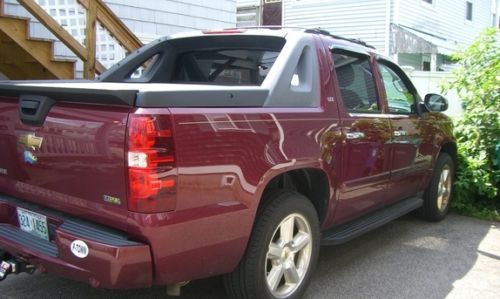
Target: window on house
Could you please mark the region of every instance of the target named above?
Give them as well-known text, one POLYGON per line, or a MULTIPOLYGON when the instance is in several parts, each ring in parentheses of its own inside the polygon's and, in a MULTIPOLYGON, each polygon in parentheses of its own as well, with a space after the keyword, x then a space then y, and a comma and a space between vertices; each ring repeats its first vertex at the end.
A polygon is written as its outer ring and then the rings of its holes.
POLYGON ((472 21, 473 13, 473 6, 472 2, 468 1, 466 1, 466 20, 472 21))
POLYGON ((425 2, 431 4, 433 3, 433 0, 422 0, 425 2))
POLYGON ((429 66, 431 66, 429 61, 423 61, 422 66, 422 70, 425 71, 430 71, 431 69, 431 67, 429 66))

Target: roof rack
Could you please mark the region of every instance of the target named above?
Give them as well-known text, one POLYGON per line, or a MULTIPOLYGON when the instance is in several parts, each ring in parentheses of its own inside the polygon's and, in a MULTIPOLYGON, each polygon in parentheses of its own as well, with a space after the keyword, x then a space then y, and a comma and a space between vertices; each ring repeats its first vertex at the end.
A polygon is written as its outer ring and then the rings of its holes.
POLYGON ((308 33, 312 33, 326 35, 334 38, 337 39, 343 40, 358 44, 369 48, 376 49, 374 46, 368 44, 360 39, 348 38, 336 35, 331 34, 329 31, 319 28, 315 28, 311 29, 306 29, 305 32, 308 33))

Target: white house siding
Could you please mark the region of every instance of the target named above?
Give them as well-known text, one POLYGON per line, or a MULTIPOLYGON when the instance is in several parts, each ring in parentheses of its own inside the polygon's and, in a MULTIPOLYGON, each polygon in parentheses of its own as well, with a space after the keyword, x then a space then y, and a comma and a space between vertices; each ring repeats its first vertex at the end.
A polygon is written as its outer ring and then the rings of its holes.
POLYGON ((386 51, 386 44, 388 19, 386 4, 389 3, 385 0, 309 0, 305 1, 291 0, 284 0, 284 25, 289 26, 296 26, 310 28, 321 28, 329 31, 333 34, 351 38, 358 38, 372 45, 382 52, 386 51))
POLYGON ((237 7, 244 7, 255 6, 259 6, 261 2, 260 0, 237 0, 237 7))
POLYGON ((154 34, 158 36, 162 36, 195 29, 204 29, 234 27, 236 23, 236 0, 217 0, 213 1, 193 0, 181 0, 177 1, 169 0, 157 0, 153 1, 133 0, 104 0, 108 5, 122 20, 133 32, 139 35, 144 34, 154 34))
POLYGON ((432 5, 420 0, 392 0, 399 1, 399 13, 396 19, 400 25, 403 25, 435 35, 457 43, 457 45, 470 43, 484 28, 491 25, 492 2, 497 0, 471 0, 473 3, 473 17, 472 21, 465 21, 466 11, 466 0, 434 0, 432 5))

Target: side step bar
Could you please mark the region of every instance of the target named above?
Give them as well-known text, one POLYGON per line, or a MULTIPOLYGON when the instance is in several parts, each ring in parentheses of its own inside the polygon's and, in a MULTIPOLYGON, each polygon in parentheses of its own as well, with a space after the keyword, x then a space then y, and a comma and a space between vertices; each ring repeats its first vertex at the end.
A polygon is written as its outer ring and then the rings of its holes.
POLYGON ((360 218, 339 226, 327 231, 323 232, 322 236, 321 245, 336 245, 344 243, 367 232, 377 228, 410 212, 422 206, 423 202, 423 199, 418 197, 411 197, 388 207, 383 208, 360 218))

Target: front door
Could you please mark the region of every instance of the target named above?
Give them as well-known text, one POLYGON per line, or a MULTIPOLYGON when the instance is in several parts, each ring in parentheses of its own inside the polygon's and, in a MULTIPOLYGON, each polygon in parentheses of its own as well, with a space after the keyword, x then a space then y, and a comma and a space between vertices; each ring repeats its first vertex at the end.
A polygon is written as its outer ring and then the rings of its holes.
POLYGON ((335 216, 335 223, 341 223, 380 207, 384 204, 387 186, 390 176, 389 150, 390 146, 391 132, 389 119, 382 112, 370 62, 370 56, 335 48, 333 55, 335 70, 341 97, 341 124, 343 131, 342 158, 339 170, 340 174, 339 203, 335 216))
POLYGON ((391 125, 392 142, 391 151, 391 178, 388 193, 388 201, 395 201, 415 195, 422 187, 423 179, 426 172, 430 167, 432 160, 432 152, 426 148, 428 141, 424 140, 422 134, 424 122, 417 112, 416 105, 419 100, 417 92, 411 82, 400 68, 391 62, 380 60, 378 62, 378 68, 384 87, 384 93, 391 125))

